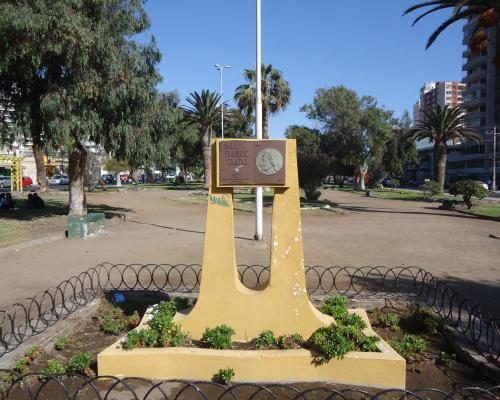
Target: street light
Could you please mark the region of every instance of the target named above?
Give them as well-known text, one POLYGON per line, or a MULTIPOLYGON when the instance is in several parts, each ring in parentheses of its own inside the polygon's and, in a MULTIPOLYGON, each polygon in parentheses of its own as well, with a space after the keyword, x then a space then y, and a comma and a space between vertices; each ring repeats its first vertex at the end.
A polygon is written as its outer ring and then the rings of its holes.
MULTIPOLYGON (((261 86, 262 76, 261 67, 262 63, 261 50, 261 0, 256 0, 256 139, 262 139, 262 95, 261 86)), ((258 241, 263 241, 263 197, 262 199, 263 192, 262 187, 257 187, 256 192, 256 231, 254 239, 258 241)))
POLYGON ((216 69, 220 71, 220 86, 221 106, 221 136, 223 140, 224 138, 224 105, 223 84, 223 70, 231 68, 231 66, 229 65, 215 64, 216 69))

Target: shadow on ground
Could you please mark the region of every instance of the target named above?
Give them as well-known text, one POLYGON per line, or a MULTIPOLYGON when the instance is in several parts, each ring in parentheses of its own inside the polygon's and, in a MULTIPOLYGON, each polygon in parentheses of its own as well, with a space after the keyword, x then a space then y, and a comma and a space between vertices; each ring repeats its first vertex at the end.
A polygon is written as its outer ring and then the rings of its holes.
MULTIPOLYGON (((69 209, 69 207, 65 201, 56 199, 45 199, 45 208, 41 209, 36 209, 26 208, 24 204, 19 204, 20 208, 13 211, 0 211, 0 219, 20 221, 32 221, 59 216, 67 216, 69 209)), ((88 212, 97 213, 104 213, 107 220, 117 216, 125 216, 125 214, 133 211, 131 209, 119 207, 113 207, 103 204, 91 205, 88 208, 88 212)))

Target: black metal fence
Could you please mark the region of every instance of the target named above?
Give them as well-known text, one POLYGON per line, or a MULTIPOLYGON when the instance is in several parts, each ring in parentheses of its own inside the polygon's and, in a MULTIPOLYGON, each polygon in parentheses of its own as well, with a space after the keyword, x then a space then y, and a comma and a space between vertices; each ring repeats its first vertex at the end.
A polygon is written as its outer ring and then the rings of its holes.
POLYGON ((78 375, 63 375, 53 376, 40 383, 38 373, 23 376, 15 375, 10 383, 0 388, 0 399, 74 400, 79 399, 92 400, 121 399, 152 400, 197 400, 255 400, 261 399, 314 400, 366 400, 413 399, 417 400, 430 399, 440 400, 457 399, 480 399, 491 400, 498 399, 500 395, 500 385, 486 389, 465 386, 449 393, 437 389, 425 388, 410 390, 393 389, 383 390, 366 390, 329 385, 309 384, 252 384, 248 383, 226 386, 213 382, 190 382, 173 380, 157 382, 140 378, 120 378, 108 376, 89 379, 78 375))
MULTIPOLYGON (((461 295, 444 282, 419 267, 333 267, 311 266, 305 268, 308 293, 313 298, 327 295, 342 294, 354 298, 386 297, 392 295, 410 296, 426 304, 441 316, 449 327, 453 329, 487 359, 500 366, 500 322, 479 306, 461 295)), ((26 340, 45 331, 49 327, 87 305, 103 293, 115 290, 122 291, 160 291, 168 293, 198 293, 201 276, 201 265, 115 265, 104 263, 88 270, 34 296, 0 311, 0 357, 16 348, 26 340)), ((280 385, 267 386, 249 385, 237 385, 227 389, 212 383, 203 383, 203 388, 209 387, 210 397, 196 383, 177 383, 182 386, 176 396, 167 397, 160 388, 167 383, 147 383, 151 390, 140 395, 130 388, 129 382, 150 382, 143 380, 117 380, 102 396, 101 379, 91 380, 73 376, 69 388, 66 379, 52 378, 44 385, 38 385, 35 392, 29 391, 28 378, 17 376, 9 391, 23 386, 26 398, 52 398, 41 394, 50 386, 64 394, 63 399, 90 398, 113 398, 110 393, 117 390, 130 391, 131 395, 123 398, 143 399, 164 398, 249 398, 281 398, 276 395, 275 390, 288 391, 287 398, 307 399, 324 398, 346 398, 359 397, 375 399, 388 393, 368 394, 357 391, 340 391, 318 388, 302 390, 280 385), (238 397, 234 391, 244 387, 245 393, 256 392, 246 397, 238 397), (71 394, 75 379, 79 379, 81 387, 71 394), (93 397, 81 397, 83 389, 92 392, 93 397), (217 387, 220 392, 213 392, 217 387)), ((241 265, 238 269, 242 283, 249 288, 255 289, 264 288, 269 279, 269 267, 258 265, 241 265)), ((494 398, 498 393, 498 387, 488 391, 472 389, 472 397, 494 398)), ((390 398, 407 396, 416 398, 427 397, 425 391, 392 393, 390 398)), ((438 398, 448 398, 456 395, 430 390, 438 398)), ((456 392, 462 396, 466 392, 456 392)))

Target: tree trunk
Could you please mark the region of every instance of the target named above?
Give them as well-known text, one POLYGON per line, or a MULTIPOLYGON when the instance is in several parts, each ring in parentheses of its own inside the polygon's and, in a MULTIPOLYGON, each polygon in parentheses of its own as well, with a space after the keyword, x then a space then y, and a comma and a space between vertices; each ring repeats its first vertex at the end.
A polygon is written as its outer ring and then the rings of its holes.
POLYGON ((436 181, 439 185, 440 189, 440 193, 443 193, 444 189, 445 179, 446 174, 447 154, 447 148, 446 143, 440 143, 436 142, 434 148, 434 174, 436 181))
POLYGON ((263 139, 269 139, 269 113, 263 106, 262 119, 262 135, 263 139))
POLYGON ((363 172, 361 170, 360 175, 359 186, 359 190, 364 190, 366 189, 365 182, 365 176, 363 172))
POLYGON ((130 176, 132 181, 137 185, 139 182, 138 170, 130 167, 130 172, 131 170, 130 176))
POLYGON ((116 181, 117 179, 116 186, 121 188, 122 184, 120 177, 120 171, 116 171, 116 181))
POLYGON ((208 190, 209 189, 211 173, 211 131, 210 127, 206 127, 202 132, 202 146, 203 156, 204 178, 204 188, 208 190))
POLYGON ((48 188, 48 181, 46 173, 45 165, 44 160, 44 155, 42 147, 34 142, 32 148, 36 166, 37 174, 37 181, 41 192, 46 192, 48 188))
POLYGON ((84 147, 81 143, 77 143, 69 156, 69 215, 87 215, 87 206, 84 188, 84 172, 86 163, 87 153, 84 147))
POLYGON ((145 168, 145 172, 147 177, 147 183, 151 184, 155 183, 154 176, 152 170, 149 168, 145 168))

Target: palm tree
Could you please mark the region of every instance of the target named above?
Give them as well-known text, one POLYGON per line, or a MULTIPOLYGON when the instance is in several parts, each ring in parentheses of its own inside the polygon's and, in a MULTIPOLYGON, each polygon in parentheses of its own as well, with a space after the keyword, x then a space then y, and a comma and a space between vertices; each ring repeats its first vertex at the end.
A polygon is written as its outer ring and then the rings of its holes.
MULTIPOLYGON (((291 93, 288 82, 284 80, 282 72, 273 68, 271 64, 267 65, 261 65, 262 77, 262 113, 263 139, 269 139, 269 115, 277 113, 287 107, 291 99, 291 93)), ((235 95, 235 99, 240 110, 244 111, 249 115, 255 110, 256 96, 256 71, 248 69, 244 71, 245 80, 249 83, 240 85, 236 90, 235 95)))
MULTIPOLYGON (((444 30, 454 23, 462 19, 467 19, 479 16, 477 23, 478 28, 472 37, 470 47, 473 52, 483 52, 487 47, 489 40, 486 29, 497 25, 500 21, 500 4, 498 0, 432 0, 419 3, 407 9, 403 15, 426 8, 429 8, 414 20, 413 25, 428 15, 438 11, 451 8, 453 10, 452 15, 439 26, 432 34, 428 40, 426 48, 430 47, 444 30)), ((495 64, 500 68, 500 53, 497 51, 495 58, 495 64)))
POLYGON ((482 144, 482 138, 480 134, 473 130, 466 127, 464 119, 465 115, 463 110, 459 107, 452 107, 446 106, 442 107, 438 105, 433 109, 424 111, 425 116, 425 120, 416 122, 417 128, 411 130, 409 134, 415 140, 427 139, 434 144, 434 167, 435 179, 439 183, 441 192, 443 191, 445 178, 448 153, 447 142, 452 141, 454 143, 465 142, 468 138, 482 144))
MULTIPOLYGON (((204 188, 209 189, 211 170, 211 139, 213 128, 219 121, 221 117, 221 105, 220 107, 221 96, 217 93, 206 90, 202 90, 201 94, 193 91, 186 100, 191 106, 183 107, 185 114, 185 120, 190 123, 199 125, 199 133, 202 145, 204 174, 204 188)), ((224 103, 224 108, 227 103, 224 103)))

